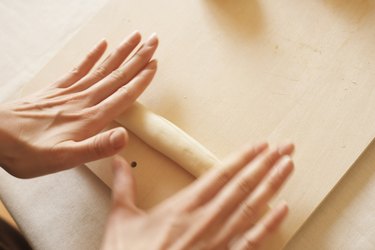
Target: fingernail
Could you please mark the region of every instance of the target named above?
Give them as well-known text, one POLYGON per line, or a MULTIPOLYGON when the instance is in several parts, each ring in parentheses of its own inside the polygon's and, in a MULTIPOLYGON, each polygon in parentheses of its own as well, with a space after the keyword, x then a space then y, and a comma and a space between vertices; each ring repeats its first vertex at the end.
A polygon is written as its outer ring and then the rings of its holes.
POLYGON ((286 165, 290 163, 292 161, 290 156, 288 155, 284 155, 281 159, 281 161, 282 165, 286 165))
POLYGON ((137 30, 135 30, 135 31, 131 33, 130 38, 130 39, 141 38, 141 35, 139 31, 137 30))
POLYGON ((122 131, 116 130, 110 136, 110 143, 113 149, 119 149, 123 147, 125 143, 125 137, 122 131))
POLYGON ((119 171, 122 167, 123 165, 123 161, 122 157, 118 156, 120 155, 116 155, 113 157, 112 164, 115 171, 119 171))
POLYGON ((284 200, 282 200, 281 202, 280 200, 279 206, 282 207, 288 207, 288 203, 284 200))
POLYGON ((139 30, 135 30, 129 35, 132 36, 133 36, 141 32, 137 31, 139 30))
POLYGON ((294 148, 295 148, 294 144, 290 142, 286 143, 285 143, 277 149, 279 149, 279 152, 281 155, 286 154, 290 154, 294 152, 294 148))
POLYGON ((106 38, 102 38, 98 43, 99 45, 107 41, 107 39, 106 38))
POLYGON ((107 43, 107 42, 105 38, 102 38, 99 42, 94 45, 93 50, 97 50, 98 49, 102 46, 107 43))
POLYGON ((257 143, 256 150, 258 151, 262 151, 268 147, 268 143, 266 142, 262 142, 258 144, 257 143))
POLYGON ((153 60, 149 62, 148 67, 150 69, 156 69, 157 67, 157 61, 158 60, 154 59, 153 60))
POLYGON ((152 33, 148 39, 146 43, 147 45, 151 46, 156 45, 158 40, 157 37, 156 33, 152 33))
POLYGON ((138 44, 140 42, 141 38, 141 33, 140 35, 139 31, 136 30, 131 33, 131 34, 124 38, 118 46, 120 47, 125 45, 129 44, 129 43, 134 45, 134 46, 138 44))
POLYGON ((288 173, 292 172, 294 167, 293 166, 292 160, 290 156, 286 155, 284 156, 283 156, 280 162, 279 168, 281 172, 284 172, 288 174, 288 173))
POLYGON ((281 212, 287 214, 289 210, 289 208, 287 202, 284 200, 282 201, 277 205, 276 209, 277 209, 281 212))
POLYGON ((118 166, 122 165, 121 164, 121 157, 119 155, 115 155, 114 157, 113 155, 113 165, 118 166))

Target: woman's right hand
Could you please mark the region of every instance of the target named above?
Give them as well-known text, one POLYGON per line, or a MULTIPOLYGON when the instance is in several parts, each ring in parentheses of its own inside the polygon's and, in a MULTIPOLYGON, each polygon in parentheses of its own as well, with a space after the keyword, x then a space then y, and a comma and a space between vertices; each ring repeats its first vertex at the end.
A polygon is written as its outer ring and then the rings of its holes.
POLYGON ((293 170, 293 165, 290 155, 294 149, 293 145, 289 144, 273 149, 269 149, 267 144, 247 147, 227 158, 223 163, 223 167, 215 168, 186 188, 149 211, 145 211, 137 207, 136 202, 135 183, 128 163, 118 156, 114 160, 113 202, 102 249, 170 249, 174 250, 191 249, 257 249, 265 238, 277 228, 286 216, 288 209, 286 204, 282 203, 267 212, 262 216, 270 200, 279 190, 293 170))

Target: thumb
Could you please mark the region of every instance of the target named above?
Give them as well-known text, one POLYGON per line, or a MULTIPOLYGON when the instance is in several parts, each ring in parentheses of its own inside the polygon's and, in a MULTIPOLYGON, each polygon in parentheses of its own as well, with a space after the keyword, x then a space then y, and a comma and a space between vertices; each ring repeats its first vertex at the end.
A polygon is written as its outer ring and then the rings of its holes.
POLYGON ((128 138, 126 130, 122 127, 118 127, 101 133, 82 141, 68 141, 64 143, 59 145, 58 149, 62 152, 66 159, 65 164, 69 167, 101 159, 107 157, 111 156, 117 153, 126 145, 128 138))
POLYGON ((112 196, 113 207, 119 209, 124 210, 128 212, 134 213, 135 212, 140 212, 136 205, 136 190, 135 181, 132 173, 131 168, 128 163, 125 159, 119 156, 115 156, 112 164, 113 166, 113 171, 114 175, 113 179, 112 196))

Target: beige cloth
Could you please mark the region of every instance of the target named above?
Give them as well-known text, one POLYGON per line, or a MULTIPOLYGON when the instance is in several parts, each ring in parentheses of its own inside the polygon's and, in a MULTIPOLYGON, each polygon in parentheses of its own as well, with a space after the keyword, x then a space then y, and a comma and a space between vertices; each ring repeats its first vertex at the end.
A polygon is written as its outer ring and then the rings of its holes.
POLYGON ((67 249, 71 250, 92 249, 99 249, 104 230, 106 216, 108 213, 110 201, 110 189, 85 167, 81 167, 56 174, 29 180, 21 180, 10 176, 1 169, 0 176, 0 183, 1 197, 10 211, 22 231, 34 249, 67 249))
MULTIPOLYGON (((110 198, 110 191, 97 177, 84 167, 74 169, 53 175, 25 181, 13 178, 3 171, 0 171, 0 196, 35 249, 99 249, 110 198)), ((0 33, 0 101, 14 93, 38 71, 62 46, 78 29, 85 22, 104 4, 106 0, 83 0, 79 1, 65 0, 46 1, 38 0, 22 1, 0 0, 0 33)), ((351 169, 345 178, 329 196, 323 204, 291 242, 287 249, 375 249, 375 212, 375 174, 373 164, 368 164, 363 168, 351 169)), ((374 162, 375 156, 371 155, 366 158, 374 162)))

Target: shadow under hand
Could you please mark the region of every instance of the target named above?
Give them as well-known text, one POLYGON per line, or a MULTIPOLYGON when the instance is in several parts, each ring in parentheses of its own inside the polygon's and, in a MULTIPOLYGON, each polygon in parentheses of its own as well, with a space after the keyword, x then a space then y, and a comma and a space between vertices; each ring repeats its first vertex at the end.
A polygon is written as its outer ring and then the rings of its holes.
POLYGON ((254 0, 206 0, 205 3, 207 4, 209 9, 208 13, 211 13, 222 27, 222 28, 231 32, 236 35, 239 35, 250 38, 256 36, 262 31, 263 25, 262 17, 260 7, 258 1, 254 0))
POLYGON ((337 14, 344 16, 344 17, 349 19, 354 22, 359 22, 371 12, 374 8, 374 1, 368 0, 323 0, 325 4, 332 8, 337 14))

